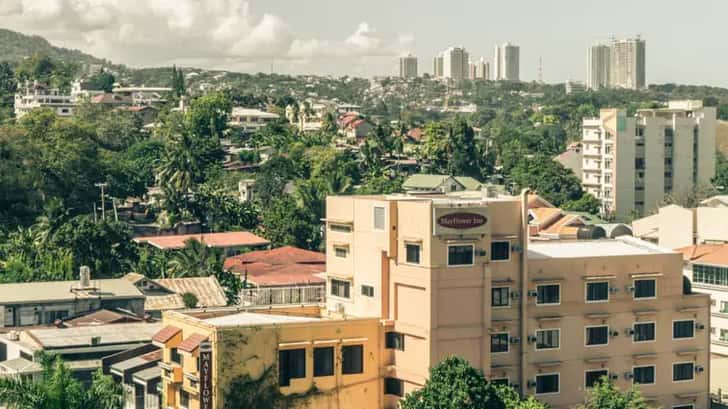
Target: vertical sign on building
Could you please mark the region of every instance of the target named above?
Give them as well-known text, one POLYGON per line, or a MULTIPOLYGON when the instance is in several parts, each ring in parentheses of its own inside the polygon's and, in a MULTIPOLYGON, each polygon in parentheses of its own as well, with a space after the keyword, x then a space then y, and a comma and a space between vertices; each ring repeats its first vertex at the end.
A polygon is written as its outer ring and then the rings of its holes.
POLYGON ((200 409, 213 409, 212 398, 212 348, 210 342, 206 341, 201 342, 199 347, 200 353, 200 409))

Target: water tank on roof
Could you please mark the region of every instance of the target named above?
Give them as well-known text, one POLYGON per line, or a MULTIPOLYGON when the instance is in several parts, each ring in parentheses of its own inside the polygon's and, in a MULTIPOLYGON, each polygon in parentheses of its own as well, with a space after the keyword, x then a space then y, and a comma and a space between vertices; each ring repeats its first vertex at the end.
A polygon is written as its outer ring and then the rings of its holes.
POLYGON ((587 226, 579 227, 577 231, 577 240, 592 240, 601 239, 606 237, 606 233, 604 229, 598 226, 591 225, 587 226))

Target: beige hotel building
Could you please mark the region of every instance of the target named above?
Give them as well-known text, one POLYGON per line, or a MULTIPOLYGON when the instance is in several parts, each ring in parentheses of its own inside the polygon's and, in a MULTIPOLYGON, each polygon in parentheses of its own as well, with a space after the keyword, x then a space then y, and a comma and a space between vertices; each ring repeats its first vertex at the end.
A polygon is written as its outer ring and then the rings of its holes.
POLYGON ((326 217, 327 291, 326 307, 304 306, 250 311, 167 313, 164 317, 165 328, 155 342, 165 348, 163 387, 167 407, 222 408, 234 379, 263 377, 269 367, 277 370, 278 389, 285 395, 316 390, 303 407, 394 409, 403 395, 420 387, 427 381, 428 369, 449 355, 461 355, 493 382, 505 383, 554 407, 567 409, 583 402, 591 385, 604 375, 624 390, 637 383, 648 402, 665 408, 708 409, 710 301, 708 295, 683 293, 682 255, 633 238, 577 242, 528 242, 528 212, 524 197, 485 197, 481 192, 459 192, 453 195, 411 196, 404 195, 328 197, 326 217), (196 346, 203 340, 212 344, 212 388, 202 394, 195 362, 199 363, 196 346), (198 404, 201 395, 213 396, 207 407, 198 404))

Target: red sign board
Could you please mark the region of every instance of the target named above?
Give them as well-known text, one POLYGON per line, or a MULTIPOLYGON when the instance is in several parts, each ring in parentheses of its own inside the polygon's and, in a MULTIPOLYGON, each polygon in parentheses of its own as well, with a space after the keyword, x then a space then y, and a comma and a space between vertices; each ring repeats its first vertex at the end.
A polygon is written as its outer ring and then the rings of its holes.
POLYGON ((457 213, 452 213, 441 216, 437 219, 437 224, 445 228, 458 229, 468 229, 478 227, 487 223, 487 217, 480 214, 464 212, 459 212, 457 213))

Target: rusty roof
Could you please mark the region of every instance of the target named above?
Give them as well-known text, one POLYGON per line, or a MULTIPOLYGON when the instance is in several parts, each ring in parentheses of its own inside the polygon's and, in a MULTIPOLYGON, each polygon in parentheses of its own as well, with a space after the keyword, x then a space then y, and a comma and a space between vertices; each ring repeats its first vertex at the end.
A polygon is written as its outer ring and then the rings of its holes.
POLYGON ((710 264, 715 265, 723 265, 728 266, 728 245, 718 244, 699 244, 675 249, 676 252, 682 253, 684 262, 685 261, 710 264))
POLYGON ((138 243, 146 243, 163 250, 180 249, 184 248, 187 241, 191 239, 196 240, 204 244, 208 247, 219 248, 245 246, 266 246, 270 244, 269 241, 254 234, 246 231, 239 231, 235 232, 207 233, 176 235, 139 237, 133 240, 138 243))
POLYGON ((213 275, 207 277, 191 277, 159 279, 151 280, 172 292, 171 294, 157 295, 147 295, 145 302, 145 310, 154 311, 177 309, 185 308, 182 295, 186 293, 192 293, 198 298, 198 307, 218 307, 227 305, 227 299, 224 291, 217 280, 213 275))
POLYGON ((307 284, 322 283, 326 281, 318 275, 326 270, 325 255, 319 252, 311 251, 289 246, 268 250, 255 251, 228 258, 225 262, 225 268, 230 271, 239 274, 243 279, 247 272, 248 280, 260 286, 307 284))

